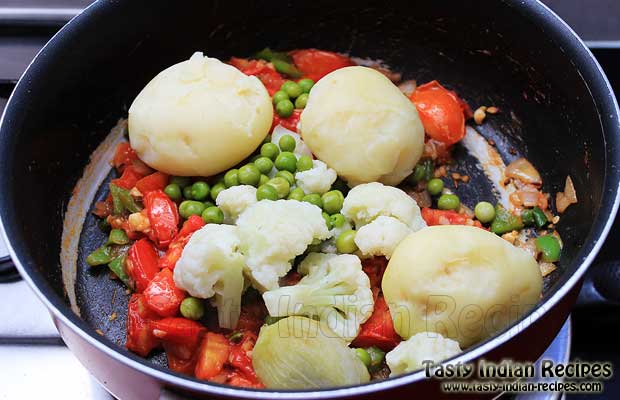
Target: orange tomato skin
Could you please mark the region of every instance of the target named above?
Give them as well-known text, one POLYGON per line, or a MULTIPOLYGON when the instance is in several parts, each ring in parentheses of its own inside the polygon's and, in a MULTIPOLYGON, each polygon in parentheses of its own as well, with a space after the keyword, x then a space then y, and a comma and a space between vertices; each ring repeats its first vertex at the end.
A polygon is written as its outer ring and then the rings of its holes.
POLYGON ((289 53, 292 58, 295 65, 302 73, 304 77, 312 79, 316 82, 324 76, 338 69, 354 65, 351 59, 345 56, 332 52, 313 49, 305 49, 301 50, 295 50, 289 53))
POLYGON ((446 89, 437 81, 433 81, 418 87, 412 94, 410 99, 415 105, 426 133, 431 138, 449 145, 459 142, 465 135, 465 117, 468 107, 455 93, 446 89))

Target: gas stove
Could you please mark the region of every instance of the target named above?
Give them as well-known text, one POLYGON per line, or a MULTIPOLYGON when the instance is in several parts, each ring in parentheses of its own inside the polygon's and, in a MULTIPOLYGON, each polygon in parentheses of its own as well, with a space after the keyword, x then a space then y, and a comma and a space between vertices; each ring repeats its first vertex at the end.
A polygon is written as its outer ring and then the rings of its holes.
MULTIPOLYGON (((90 375, 64 345, 47 311, 12 266, 5 244, 0 240, 0 345, 0 395, 0 399, 13 399, 48 398, 108 400, 112 398, 90 375)), ((17 80, 36 53, 63 24, 89 4, 90 0, 0 0, 0 111, 4 107, 17 80)), ((584 360, 612 360, 617 369, 620 364, 620 354, 610 354, 609 349, 617 348, 616 332, 620 329, 619 309, 609 304, 604 307, 593 307, 601 298, 590 281, 580 295, 582 303, 591 307, 577 307, 543 357, 563 363, 575 357, 584 360), (597 340, 592 342, 592 332, 596 332, 597 340)), ((559 13, 584 37, 605 70, 620 98, 620 3, 615 0, 547 0, 546 2, 559 13)), ((620 260, 617 245, 620 241, 620 228, 608 240, 590 273, 596 275, 596 265, 620 260)), ((606 391, 599 398, 620 397, 620 381, 616 378, 606 383, 606 391)), ((541 393, 517 398, 538 399, 560 398, 559 395, 541 393)), ((620 227, 620 217, 615 225, 620 227)), ((568 396, 575 399, 581 396, 568 396)))

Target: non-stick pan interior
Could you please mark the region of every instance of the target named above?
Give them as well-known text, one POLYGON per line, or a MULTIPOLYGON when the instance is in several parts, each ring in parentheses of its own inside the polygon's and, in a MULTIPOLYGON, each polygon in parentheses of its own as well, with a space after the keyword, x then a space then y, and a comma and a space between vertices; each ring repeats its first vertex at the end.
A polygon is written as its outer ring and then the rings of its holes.
MULTIPOLYGON (((281 49, 316 47, 381 60, 398 72, 421 83, 434 79, 457 91, 471 106, 494 105, 502 110, 478 129, 485 136, 493 139, 506 163, 519 156, 527 157, 542 173, 545 191, 553 193, 562 189, 567 174, 574 180, 580 202, 563 215, 558 228, 565 243, 560 269, 546 281, 545 295, 551 294, 579 265, 591 247, 584 245, 603 228, 599 224, 593 229, 599 211, 610 212, 609 200, 603 197, 607 154, 599 108, 571 53, 556 46, 557 30, 542 29, 540 19, 528 14, 536 7, 516 7, 517 1, 436 2, 324 1, 289 2, 209 1, 168 2, 162 1, 102 2, 69 25, 40 56, 17 89, 3 124, 0 150, 5 170, 2 178, 2 220, 24 267, 43 290, 64 297, 59 262, 60 239, 63 215, 71 192, 91 154, 143 86, 160 70, 189 57, 196 49, 216 58, 248 55, 266 46, 281 49)), ((93 217, 89 217, 83 231, 77 286, 78 299, 84 320, 120 345, 124 342, 126 294, 106 273, 87 270, 83 257, 103 241, 103 234, 96 229, 93 217)), ((470 184, 458 186, 457 192, 471 207, 478 199, 491 197, 490 184, 462 148, 456 150, 460 171, 472 176, 470 184)))

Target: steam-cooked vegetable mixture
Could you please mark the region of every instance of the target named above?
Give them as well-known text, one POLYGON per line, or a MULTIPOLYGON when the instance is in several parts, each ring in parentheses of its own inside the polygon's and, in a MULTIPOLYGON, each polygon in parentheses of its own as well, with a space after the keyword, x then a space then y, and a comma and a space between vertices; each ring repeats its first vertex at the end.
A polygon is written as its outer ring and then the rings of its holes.
MULTIPOLYGON (((142 356, 164 350, 170 369, 208 381, 253 388, 316 388, 358 384, 414 371, 426 360, 441 361, 501 330, 536 304, 542 291, 542 276, 552 272, 561 256, 562 241, 553 228, 560 218, 552 214, 539 172, 525 158, 504 166, 500 159, 489 176, 508 192, 467 204, 448 188, 475 183, 459 173, 450 153, 467 136, 468 143, 481 143, 488 157, 495 155, 493 147, 466 125, 474 115, 466 102, 436 80, 417 86, 414 81, 398 82, 399 75, 374 62, 362 67, 346 55, 313 49, 276 52, 266 48, 249 59, 231 58, 226 64, 198 53, 158 74, 135 99, 128 116, 129 141, 118 145, 112 163, 119 175, 110 182, 108 198, 94 206, 102 228, 109 231, 109 239, 85 260, 92 268, 107 265, 115 278, 132 293, 128 309, 126 348, 142 356), (481 315, 466 326, 451 322, 474 305, 481 315), (447 300, 453 314, 437 315, 436 305, 447 300)), ((561 211, 578 200, 569 177, 566 190, 556 198, 561 211)), ((500 111, 495 106, 478 108, 475 124, 500 111)))

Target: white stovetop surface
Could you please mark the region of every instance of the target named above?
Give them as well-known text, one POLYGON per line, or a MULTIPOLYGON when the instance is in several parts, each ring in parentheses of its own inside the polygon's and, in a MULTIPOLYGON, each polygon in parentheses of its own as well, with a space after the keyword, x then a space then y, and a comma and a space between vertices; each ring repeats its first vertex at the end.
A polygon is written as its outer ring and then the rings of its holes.
MULTIPOLYGON (((113 399, 92 377, 71 352, 63 344, 47 310, 24 281, 12 283, 0 284, 0 400, 42 399, 61 400, 108 400, 113 399)), ((7 253, 5 244, 0 238, 0 258, 7 253)))

